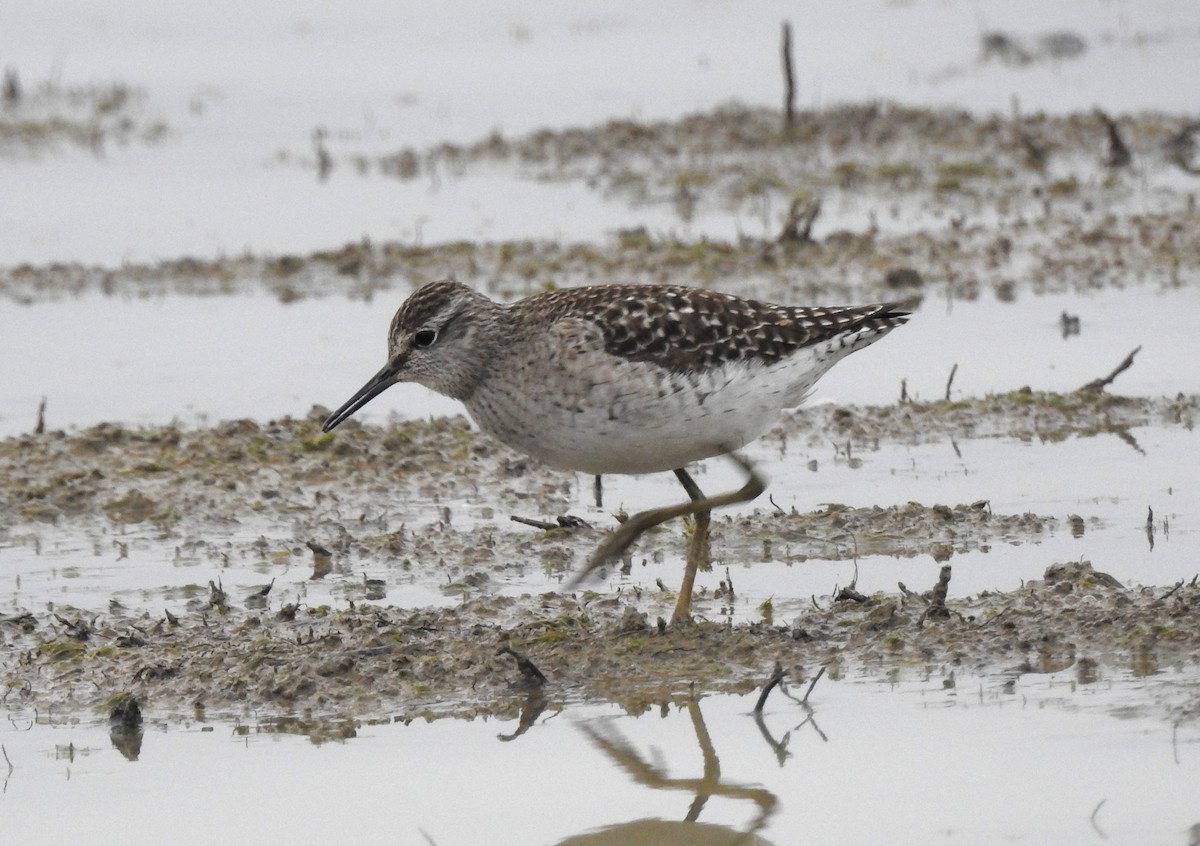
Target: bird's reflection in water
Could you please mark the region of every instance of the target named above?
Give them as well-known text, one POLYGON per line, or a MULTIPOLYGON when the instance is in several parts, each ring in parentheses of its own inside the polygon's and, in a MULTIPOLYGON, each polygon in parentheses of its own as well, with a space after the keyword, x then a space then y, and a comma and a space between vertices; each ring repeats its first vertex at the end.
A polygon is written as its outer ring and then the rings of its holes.
POLYGON ((725 782, 721 779, 720 764, 697 701, 691 700, 686 704, 703 758, 703 775, 697 778, 668 778, 662 768, 645 760, 608 720, 598 720, 580 727, 592 743, 640 784, 656 789, 684 791, 695 794, 683 821, 644 819, 609 827, 587 834, 573 836, 562 841, 558 846, 771 846, 757 834, 777 805, 777 797, 766 789, 725 782), (756 817, 746 830, 740 831, 723 826, 697 822, 704 807, 711 796, 751 802, 759 808, 756 817))
POLYGON ((516 739, 523 735, 532 727, 548 705, 548 701, 543 690, 539 687, 529 690, 521 706, 517 730, 508 734, 497 734, 498 739, 503 742, 508 742, 516 739))

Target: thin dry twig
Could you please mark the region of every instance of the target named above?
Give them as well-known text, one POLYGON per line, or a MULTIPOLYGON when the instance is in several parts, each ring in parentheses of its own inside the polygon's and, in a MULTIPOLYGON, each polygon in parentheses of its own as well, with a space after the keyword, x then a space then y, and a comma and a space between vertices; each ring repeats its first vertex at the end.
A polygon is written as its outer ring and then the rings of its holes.
POLYGON ((795 87, 794 66, 792 52, 792 32, 790 22, 785 20, 782 24, 782 36, 781 53, 782 69, 784 80, 784 124, 783 129, 785 137, 790 137, 793 130, 794 124, 795 87))
POLYGON ((1141 349, 1141 344, 1127 355, 1123 361, 1109 374, 1106 377, 1095 379, 1078 389, 1078 392, 1102 392, 1104 388, 1113 382, 1118 375, 1127 369, 1132 366, 1134 358, 1141 349))
POLYGON ((1180 579, 1175 585, 1160 597, 1159 596, 1158 603, 1170 597, 1182 588, 1185 583, 1185 579, 1180 579))
POLYGON ((822 665, 811 681, 808 688, 800 701, 803 704, 807 704, 808 699, 816 684, 823 675, 827 669, 825 665, 822 665))
POLYGON ((23 612, 15 615, 4 617, 0 617, 0 624, 32 625, 36 622, 35 618, 31 612, 23 612))
POLYGON ((861 603, 868 601, 868 597, 863 594, 856 589, 857 580, 859 575, 858 570, 857 557, 854 562, 854 575, 849 585, 839 590, 835 588, 834 597, 834 601, 851 601, 861 603))
POLYGON ((1095 113, 1098 119, 1104 124, 1107 131, 1109 144, 1109 152, 1103 163, 1108 167, 1115 168, 1128 166, 1132 160, 1132 154, 1122 138, 1117 123, 1105 112, 1101 108, 1096 108, 1095 113))
POLYGON ((942 566, 938 580, 931 592, 929 607, 923 612, 918 621, 918 627, 924 624, 926 619, 948 619, 952 613, 946 606, 946 599, 948 595, 948 588, 952 571, 951 565, 947 564, 942 566))
POLYGON ((1200 168, 1192 164, 1192 158, 1195 152, 1196 145, 1192 135, 1200 131, 1200 123, 1193 123, 1186 126, 1174 137, 1167 144, 1167 159, 1178 166, 1186 173, 1193 175, 1200 175, 1200 168))
POLYGON ((1011 609, 1005 608, 983 622, 978 626, 979 630, 985 628, 1001 618, 1011 609))
POLYGON ((496 654, 508 654, 514 658, 521 676, 521 684, 528 687, 541 686, 547 682, 547 678, 528 657, 509 646, 505 645, 496 650, 496 654))
POLYGON ((911 600, 920 602, 925 605, 929 605, 929 600, 925 597, 911 590, 902 582, 898 582, 898 587, 904 597, 911 600))
POLYGON ((782 683, 786 673, 781 663, 776 661, 772 675, 764 686, 753 710, 753 713, 760 714, 770 693, 774 688, 782 683))
POLYGON ((511 515, 510 520, 517 523, 546 531, 559 528, 558 524, 517 515, 511 515))
POLYGON ((821 209, 821 200, 817 198, 810 198, 804 195, 799 195, 792 200, 787 213, 781 233, 778 238, 778 243, 807 243, 812 241, 811 231, 821 209))

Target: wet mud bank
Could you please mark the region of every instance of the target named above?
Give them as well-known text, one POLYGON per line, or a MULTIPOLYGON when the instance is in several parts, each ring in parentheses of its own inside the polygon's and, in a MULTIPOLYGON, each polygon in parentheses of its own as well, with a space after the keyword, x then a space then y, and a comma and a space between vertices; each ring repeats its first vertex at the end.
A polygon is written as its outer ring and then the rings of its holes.
POLYGON ((335 294, 364 299, 448 276, 498 297, 513 298, 553 287, 618 281, 682 284, 718 288, 780 302, 845 302, 900 299, 932 290, 962 300, 990 293, 1009 300, 1019 292, 1074 292, 1141 285, 1173 287, 1200 282, 1200 246, 1188 234, 1200 228, 1195 123, 1187 116, 1153 113, 990 116, 876 103, 803 112, 787 134, 773 110, 729 107, 659 123, 618 122, 405 151, 371 162, 353 150, 335 151, 336 178, 362 180, 362 173, 408 181, 470 180, 476 172, 501 170, 514 180, 576 183, 630 209, 630 226, 584 243, 530 240, 422 244, 366 240, 304 254, 191 257, 157 263, 102 267, 71 263, 0 268, 0 298, 28 304, 93 293, 126 297, 152 297, 170 293, 207 296, 266 292, 284 301, 335 294), (689 235, 692 223, 733 218, 738 237, 689 235), (637 224, 638 210, 650 208, 676 223, 667 230, 637 224))
MULTIPOLYGON (((1200 659, 1200 632, 1193 622, 1200 609, 1200 588, 1195 581, 1166 588, 1123 586, 1083 561, 1049 567, 1043 579, 1016 590, 942 601, 934 593, 857 596, 853 590, 813 600, 812 607, 786 623, 761 622, 738 626, 702 621, 669 629, 640 612, 631 597, 547 594, 539 597, 475 597, 454 608, 407 611, 364 603, 343 609, 285 607, 269 613, 217 605, 189 612, 87 615, 70 611, 11 614, 0 619, 6 708, 87 720, 102 716, 120 694, 132 693, 152 719, 269 719, 301 714, 321 721, 488 715, 511 716, 534 699, 559 707, 586 700, 613 701, 635 713, 654 705, 721 690, 744 693, 766 684, 776 663, 795 683, 811 679, 823 666, 835 679, 847 674, 882 679, 942 677, 951 685, 955 671, 994 677, 998 685, 1016 683, 1023 675, 1071 671, 1084 686, 1118 673, 1149 677, 1165 666, 1194 672, 1200 659)), ((1200 697, 1174 701, 1161 716, 1173 721, 1200 716, 1200 697)))
MULTIPOLYGON (((483 500, 496 511, 512 506, 553 510, 574 480, 479 434, 461 417, 373 426, 351 421, 334 434, 320 431, 329 409, 317 405, 305 420, 288 418, 264 423, 241 419, 198 430, 174 426, 135 428, 104 424, 74 433, 55 431, 0 440, 0 498, 6 513, 0 528, 12 533, 20 524, 55 524, 61 519, 107 519, 116 524, 149 524, 168 534, 178 527, 222 527, 259 515, 284 521, 300 516, 315 521, 308 528, 319 531, 323 521, 369 524, 373 517, 415 502, 434 503, 465 495, 483 500)), ((915 443, 1002 437, 1051 441, 1109 433, 1134 437, 1133 430, 1144 425, 1193 430, 1200 407, 1200 396, 1186 395, 1164 398, 1125 397, 1097 392, 1059 394, 1022 390, 986 398, 870 407, 826 406, 790 413, 764 438, 869 445, 886 440, 915 443)))
MULTIPOLYGON (((554 515, 565 509, 575 478, 552 472, 476 433, 461 419, 373 426, 352 423, 331 436, 319 432, 325 408, 302 420, 234 421, 203 429, 97 427, 74 433, 50 432, 0 440, 0 544, 29 550, 65 537, 77 538, 83 571, 88 547, 119 557, 141 546, 191 563, 170 582, 72 604, 70 596, 0 608, 0 667, 6 708, 47 710, 84 719, 102 714, 117 694, 132 693, 153 719, 311 717, 324 726, 328 721, 515 713, 537 699, 553 706, 586 700, 615 701, 633 710, 699 693, 751 690, 765 683, 777 662, 795 682, 817 673, 951 677, 956 668, 1002 680, 1074 668, 1082 685, 1115 673, 1151 674, 1164 665, 1193 669, 1200 654, 1200 589, 1195 581, 1146 586, 1123 584, 1079 561, 1057 563, 1019 589, 949 597, 932 563, 926 581, 864 596, 850 583, 776 615, 768 602, 750 622, 732 623, 717 612, 738 590, 732 581, 698 595, 700 614, 692 625, 669 628, 659 620, 672 600, 670 588, 588 586, 572 594, 553 589, 503 594, 496 589, 513 573, 538 572, 546 585, 561 585, 597 545, 605 527, 523 532, 497 522, 495 514, 554 515), (404 577, 440 595, 449 607, 402 608, 388 604, 380 567, 390 581, 404 577), (221 576, 238 567, 262 574, 262 589, 236 593, 223 587, 221 576), (340 592, 310 600, 307 585, 337 579, 340 592)), ((1020 392, 977 400, 873 407, 823 407, 789 415, 768 438, 845 442, 869 449, 875 441, 1086 437, 1108 432, 1134 439, 1142 426, 1192 428, 1200 397, 1153 398, 1020 392)), ((994 513, 986 500, 971 503, 829 506, 807 512, 769 507, 716 520, 714 543, 738 560, 753 561, 786 545, 792 560, 927 555, 941 563, 962 550, 1077 528, 1086 515, 994 513)), ((640 541, 638 557, 675 542, 676 526, 640 541)), ((1195 705, 1176 700, 1159 710, 1172 719, 1193 716, 1195 705)))
MULTIPOLYGON (((4 707, 88 719, 132 693, 151 719, 280 718, 331 721, 513 713, 531 702, 617 701, 631 710, 689 695, 760 687, 779 665, 794 682, 829 674, 952 676, 958 667, 1002 680, 1074 669, 1077 684, 1170 666, 1195 674, 1200 635, 1197 582, 1138 586, 1073 563, 1031 555, 1020 589, 948 594, 940 567, 960 552, 1086 528, 1090 513, 999 513, 982 492, 950 502, 848 503, 784 510, 763 499, 752 512, 717 516, 713 539, 731 562, 849 561, 863 554, 932 559, 920 582, 862 595, 853 584, 763 603, 749 619, 722 613, 741 589, 731 578, 698 591, 700 616, 693 625, 661 626, 672 588, 653 580, 562 591, 612 523, 544 531, 515 530, 508 515, 552 519, 581 501, 580 477, 556 473, 476 433, 462 418, 319 430, 328 409, 316 407, 305 419, 235 420, 198 428, 104 424, 73 432, 48 431, 0 440, 0 551, 54 558, 27 571, 71 570, 27 589, 17 577, 0 609, 0 672, 4 707), (89 589, 85 576, 114 560, 149 574, 89 589), (401 581, 429 600, 420 607, 388 599, 401 581)), ((364 241, 305 254, 202 257, 108 267, 69 263, 0 267, 0 299, 17 308, 79 297, 270 295, 285 303, 316 297, 390 298, 431 279, 452 277, 504 300, 559 286, 620 281, 697 285, 780 302, 1013 300, 1027 294, 1184 289, 1200 281, 1194 125, 1183 117, 1156 113, 992 116, 868 103, 801 114, 793 133, 783 133, 775 112, 732 107, 651 125, 624 121, 366 158, 353 149, 331 149, 329 179, 462 180, 498 168, 514 179, 580 183, 609 201, 667 212, 679 228, 631 226, 589 243, 524 240, 432 244, 364 241), (692 237, 688 227, 722 214, 737 219, 739 237, 692 237)), ((990 439, 1045 443, 1114 435, 1139 453, 1142 431, 1192 432, 1200 399, 1192 394, 1140 399, 1097 390, 1045 394, 1033 386, 982 398, 868 407, 828 406, 786 415, 763 441, 767 449, 822 446, 847 465, 883 444, 910 446, 990 439)), ((686 525, 649 532, 635 554, 667 560, 686 525)), ((1188 693, 1157 710, 1171 720, 1195 716, 1195 699, 1188 693)))

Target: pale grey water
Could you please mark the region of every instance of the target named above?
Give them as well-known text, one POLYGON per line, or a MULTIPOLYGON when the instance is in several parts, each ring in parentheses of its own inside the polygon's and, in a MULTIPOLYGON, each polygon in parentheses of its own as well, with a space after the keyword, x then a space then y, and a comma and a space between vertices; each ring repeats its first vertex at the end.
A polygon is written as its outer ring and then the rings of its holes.
MULTIPOLYGON (((41 397, 47 398, 46 421, 51 428, 79 428, 107 421, 138 425, 179 421, 185 425, 246 417, 263 420, 286 415, 303 416, 317 403, 334 409, 383 364, 389 320, 408 292, 395 291, 365 302, 333 296, 284 304, 264 294, 223 297, 166 297, 138 301, 95 295, 28 306, 0 305, 5 332, 0 333, 0 436, 32 431, 41 397)), ((1039 296, 1019 292, 1015 302, 1001 302, 987 295, 971 302, 947 302, 931 291, 911 321, 881 344, 842 361, 820 381, 810 402, 830 400, 843 404, 890 404, 898 399, 903 378, 913 399, 941 399, 952 366, 957 364, 952 396, 975 397, 1029 386, 1037 390, 1068 392, 1112 370, 1133 347, 1142 346, 1134 366, 1120 376, 1113 390, 1133 396, 1169 396, 1200 391, 1200 377, 1192 353, 1200 354, 1193 319, 1200 311, 1200 291, 1192 287, 1161 290, 1145 285, 1088 294, 1039 296), (1082 333, 1064 340, 1058 325, 1063 310, 1081 317, 1082 333)), ((407 418, 462 413, 461 405, 412 384, 385 392, 361 413, 361 419, 380 420, 393 411, 407 418)))
MULTIPOLYGON (((107 265, 190 255, 303 252, 357 241, 552 238, 595 240, 611 228, 645 224, 653 231, 678 231, 679 222, 645 207, 632 216, 574 186, 513 186, 505 180, 410 184, 343 173, 326 183, 278 158, 312 159, 311 134, 324 126, 332 152, 377 152, 480 139, 497 130, 508 136, 622 118, 671 118, 734 101, 780 107, 779 26, 787 18, 794 24, 799 107, 880 100, 917 105, 959 105, 987 113, 1089 111, 1098 104, 1113 113, 1146 109, 1194 112, 1193 79, 1200 50, 1200 6, 1190 0, 1133 3, 1089 0, 1048 4, 1034 0, 961 0, 898 3, 885 0, 851 0, 832 6, 772 0, 747 11, 738 3, 685 0, 648 4, 630 0, 559 4, 522 0, 483 12, 470 1, 423 5, 375 0, 336 7, 318 0, 278 4, 229 0, 164 5, 147 0, 97 6, 87 0, 7 5, 0 40, 4 67, 16 67, 27 90, 49 79, 65 86, 119 82, 147 90, 146 118, 164 120, 173 134, 155 148, 110 148, 99 161, 86 150, 7 161, 0 214, 0 262, 77 261, 107 265), (981 60, 980 36, 987 31, 1002 31, 1025 43, 1064 30, 1083 39, 1088 49, 1078 58, 1013 67, 981 60)), ((763 235, 758 221, 721 215, 699 223, 690 236, 763 235)))
MULTIPOLYGON (((302 737, 228 725, 147 725, 136 762, 116 751, 104 726, 55 724, 53 717, 13 714, 0 728, 11 771, 0 762, 0 810, 6 841, 28 843, 259 843, 556 844, 577 835, 642 819, 683 820, 694 800, 705 762, 695 718, 681 707, 631 716, 603 704, 545 710, 528 732, 510 741, 516 721, 484 720, 359 726, 354 738, 316 745, 302 737), (660 781, 657 787, 638 782, 588 739, 589 727, 623 743, 660 781)), ((713 696, 702 699, 696 712, 719 763, 720 787, 704 805, 697 820, 743 832, 757 821, 764 792, 778 802, 760 835, 773 843, 1051 843, 1186 844, 1188 828, 1200 820, 1195 787, 1200 781, 1200 731, 1141 713, 1139 703, 1172 696, 1171 682, 1196 683, 1169 670, 1153 678, 1113 677, 1078 686, 1071 673, 1021 677, 1009 691, 1000 679, 959 676, 948 690, 943 676, 891 685, 881 678, 818 681, 810 699, 811 713, 776 693, 759 728, 751 714, 754 697, 713 696)), ((695 842, 682 839, 621 839, 632 846, 695 842)))
MULTIPOLYGON (((717 215, 685 228, 659 208, 627 209, 571 184, 528 183, 487 172, 431 188, 341 176, 324 185, 276 155, 303 156, 317 124, 364 152, 630 117, 672 117, 729 100, 778 104, 778 22, 794 19, 802 106, 879 98, 1007 112, 1016 98, 1023 110, 1194 110, 1200 13, 1197 3, 890 2, 859 0, 832 13, 817 6, 698 3, 515 4, 487 16, 470 3, 428 10, 405 4, 237 4, 18 4, 4 10, 0 63, 18 68, 26 85, 122 81, 149 92, 148 112, 166 119, 174 135, 159 147, 25 156, 3 162, 0 263, 118 262, 325 249, 350 241, 525 237, 599 240, 616 228, 643 224, 656 233, 763 234, 764 222, 717 215), (980 33, 993 28, 1029 38, 1060 29, 1078 33, 1090 46, 1083 59, 1016 69, 976 63, 980 33)), ((7 710, 0 727, 0 833, 6 843, 280 843, 547 844, 640 818, 683 819, 695 795, 640 786, 589 742, 583 727, 603 721, 668 778, 699 778, 704 761, 687 712, 624 716, 608 705, 575 705, 506 743, 515 723, 489 720, 359 726, 353 740, 323 743, 226 724, 159 724, 150 703, 137 762, 116 751, 99 719, 7 710)), ((707 697, 700 705, 726 783, 768 790, 780 803, 761 834, 773 843, 1181 843, 1199 820, 1200 740, 1194 722, 1173 727, 1171 709, 1196 692, 1194 667, 1137 679, 1118 672, 1081 687, 1070 673, 1021 677, 1008 693, 1001 678, 891 682, 880 678, 823 679, 812 693, 816 727, 796 704, 774 697, 764 722, 791 755, 781 764, 749 715, 751 698, 707 697)), ((0 302, 0 436, 30 430, 42 395, 51 427, 76 428, 107 420, 152 425, 304 414, 314 402, 336 406, 378 366, 396 295, 367 304, 334 298, 283 305, 265 297, 128 301, 95 297, 24 307, 0 302)), ((1167 585, 1197 570, 1195 433, 1147 428, 1135 432, 1145 456, 1112 435, 1053 444, 988 441, 879 450, 855 470, 824 459, 817 474, 803 468, 809 455, 760 452, 781 506, 808 509, 831 494, 848 503, 992 499, 994 510, 1099 516, 1101 529, 955 557, 955 593, 1015 585, 1055 561, 1085 557, 1124 580, 1167 585), (1172 534, 1149 551, 1141 525, 1148 505, 1172 519, 1172 534)), ((821 383, 820 397, 859 403, 892 402, 906 376, 911 394, 938 398, 953 363, 963 397, 1022 386, 1067 391, 1109 370, 1135 345, 1144 350, 1116 387, 1135 396, 1197 392, 1196 292, 1132 288, 1084 298, 1019 296, 1016 304, 927 302, 904 333, 843 363, 821 383), (1065 341, 1056 332, 1060 310, 1081 314, 1084 334, 1065 341)), ((0 544, 0 610, 62 602, 100 609, 112 597, 157 608, 165 589, 213 577, 213 561, 183 558, 149 535, 122 535, 130 556, 120 560, 109 525, 28 530, 0 544)), ((795 598, 848 582, 851 563, 810 561, 803 568, 770 561, 737 570, 742 620, 784 583, 795 598)), ((930 583, 931 560, 860 561, 860 590, 930 583)), ((608 501, 634 507, 679 496, 670 478, 610 480, 608 501)), ((411 387, 381 397, 369 415, 451 413, 455 406, 411 387)), ((751 801, 712 797, 698 819, 744 830, 758 812, 751 801)), ((453 602, 427 584, 390 585, 389 600, 405 606, 453 602)), ((220 572, 228 589, 266 582, 267 572, 240 564, 220 572)), ((280 596, 300 591, 302 565, 277 570, 280 596)), ((669 557, 634 576, 674 578, 680 562, 669 557)), ((500 590, 550 588, 538 568, 500 590)), ((823 223, 855 224, 865 210, 830 208, 823 223)), ((480 502, 461 502, 455 512, 483 521, 480 502)), ((717 463, 701 479, 718 487, 728 470, 717 463)), ((340 602, 337 579, 311 589, 340 602)), ((587 479, 579 479, 576 501, 586 514, 587 479)), ((416 502, 417 519, 433 519, 433 504, 416 502)), ((248 522, 246 539, 269 528, 248 522)))

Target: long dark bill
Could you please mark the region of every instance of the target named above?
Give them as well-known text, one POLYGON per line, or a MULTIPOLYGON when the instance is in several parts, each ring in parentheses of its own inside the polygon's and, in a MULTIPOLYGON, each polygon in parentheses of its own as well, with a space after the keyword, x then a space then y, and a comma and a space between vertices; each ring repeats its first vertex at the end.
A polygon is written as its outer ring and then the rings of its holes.
POLYGON ((379 371, 341 407, 327 418, 322 427, 323 432, 329 432, 342 423, 368 402, 395 383, 394 378, 397 368, 393 363, 389 363, 379 371))

